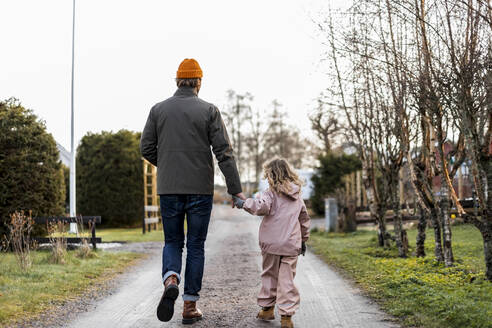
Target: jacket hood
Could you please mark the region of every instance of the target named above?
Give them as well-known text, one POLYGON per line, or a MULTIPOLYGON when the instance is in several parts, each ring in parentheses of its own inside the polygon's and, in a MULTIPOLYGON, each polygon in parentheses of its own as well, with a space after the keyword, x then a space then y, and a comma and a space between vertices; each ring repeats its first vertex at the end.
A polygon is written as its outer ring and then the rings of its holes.
POLYGON ((282 193, 293 200, 298 200, 301 194, 301 192, 300 194, 301 189, 299 186, 293 183, 291 183, 291 191, 283 190, 282 193))

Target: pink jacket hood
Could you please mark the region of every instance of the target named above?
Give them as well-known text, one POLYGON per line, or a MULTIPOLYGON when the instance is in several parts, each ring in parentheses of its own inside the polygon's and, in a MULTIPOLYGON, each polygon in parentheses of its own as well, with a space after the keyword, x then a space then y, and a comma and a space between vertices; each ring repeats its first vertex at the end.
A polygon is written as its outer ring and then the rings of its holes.
POLYGON ((296 200, 300 198, 301 194, 301 188, 297 185, 292 183, 291 185, 291 189, 289 192, 288 190, 282 191, 282 193, 293 200, 296 200))

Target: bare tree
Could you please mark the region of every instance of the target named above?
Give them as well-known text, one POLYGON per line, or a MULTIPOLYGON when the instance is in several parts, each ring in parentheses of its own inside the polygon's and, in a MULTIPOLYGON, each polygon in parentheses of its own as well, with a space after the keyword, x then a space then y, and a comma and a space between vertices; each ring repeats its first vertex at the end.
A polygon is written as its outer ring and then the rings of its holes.
POLYGON ((327 35, 328 56, 331 63, 331 71, 334 76, 336 83, 327 90, 345 115, 347 123, 347 135, 356 147, 362 163, 362 178, 365 189, 371 215, 378 225, 378 239, 380 247, 389 245, 389 236, 386 230, 385 215, 389 205, 385 185, 377 182, 378 161, 379 159, 375 146, 376 137, 374 128, 379 128, 372 124, 378 109, 374 98, 375 94, 374 83, 371 64, 367 59, 373 56, 374 49, 369 47, 369 21, 362 19, 358 8, 352 7, 347 31, 339 35, 335 33, 333 12, 323 21, 318 24, 320 31, 327 35))
POLYGON ((268 159, 277 156, 283 157, 290 161, 295 167, 300 168, 312 158, 306 154, 312 150, 312 144, 301 136, 300 131, 287 123, 287 113, 282 109, 282 105, 275 99, 272 103, 271 111, 264 111, 254 106, 253 101, 254 97, 249 93, 239 94, 230 89, 227 94, 229 105, 224 112, 224 117, 227 122, 233 147, 238 164, 238 168, 242 178, 248 180, 248 189, 250 186, 250 182, 254 182, 253 190, 258 187, 262 172, 262 164, 268 159))
POLYGON ((345 113, 349 136, 357 146, 363 165, 363 179, 372 216, 379 222, 380 243, 384 236, 384 214, 389 205, 385 200, 389 197, 396 217, 395 237, 401 256, 404 250, 399 245, 404 239, 400 223, 401 212, 398 197, 399 172, 403 164, 409 168, 411 181, 422 214, 417 241, 418 256, 424 254, 425 227, 426 219, 430 219, 434 228, 436 258, 449 266, 453 265, 454 258, 452 250, 450 204, 454 205, 460 215, 466 216, 483 234, 487 277, 492 280, 492 234, 490 189, 492 184, 492 108, 492 17, 490 0, 436 0, 428 3, 424 0, 406 0, 395 2, 387 0, 365 0, 353 2, 349 10, 343 13, 343 29, 333 30, 333 12, 319 25, 321 32, 326 33, 330 70, 337 84, 330 86, 331 95, 345 113), (479 199, 479 209, 477 217, 466 214, 452 185, 455 174, 468 159, 471 164, 474 186, 479 199), (435 193, 433 181, 436 176, 440 179, 440 189, 435 193))
POLYGON ((264 161, 263 147, 264 135, 264 124, 260 109, 256 108, 252 110, 252 115, 249 117, 250 131, 246 138, 246 144, 248 148, 248 152, 249 158, 248 162, 251 163, 254 170, 254 180, 256 187, 258 187, 260 180, 262 172, 262 165, 264 161))
POLYGON ((492 7, 490 1, 469 0, 467 1, 456 1, 450 4, 446 1, 441 1, 441 5, 444 9, 442 16, 443 25, 441 37, 447 46, 444 50, 449 61, 448 65, 444 66, 446 80, 448 105, 451 110, 451 115, 465 140, 466 152, 471 163, 471 170, 479 207, 476 216, 468 216, 459 205, 460 214, 465 214, 481 233, 483 238, 487 280, 492 281, 492 161, 492 7))
POLYGON ((227 96, 229 105, 224 113, 224 117, 227 122, 229 131, 231 136, 231 140, 238 167, 239 174, 242 175, 246 164, 246 157, 244 153, 245 139, 245 133, 244 126, 251 117, 251 106, 250 104, 254 97, 248 91, 244 94, 239 94, 232 90, 227 90, 227 96))
POLYGON ((333 139, 341 132, 342 127, 340 123, 336 113, 332 110, 326 108, 327 104, 322 101, 321 95, 317 100, 317 106, 313 113, 309 117, 311 124, 312 129, 316 134, 316 135, 323 145, 323 150, 326 154, 332 150, 333 139))
POLYGON ((282 109, 282 104, 275 100, 272 103, 272 109, 269 115, 267 123, 267 129, 265 133, 265 146, 264 153, 266 158, 271 158, 275 156, 280 156, 286 158, 288 157, 288 150, 289 146, 287 138, 288 130, 286 120, 287 115, 282 109))
POLYGON ((282 109, 282 105, 275 99, 272 103, 272 109, 267 121, 267 127, 264 136, 264 149, 263 154, 265 160, 278 156, 285 158, 296 168, 301 168, 305 162, 306 150, 309 144, 307 140, 302 137, 299 130, 295 127, 287 123, 287 113, 282 109))
POLYGON ((464 124, 459 117, 470 103, 471 98, 475 97, 475 104, 480 103, 480 90, 484 90, 477 81, 484 81, 483 74, 476 73, 482 71, 477 63, 483 63, 477 51, 484 28, 477 23, 481 16, 486 17, 484 10, 480 15, 480 8, 485 8, 480 1, 440 1, 429 4, 422 0, 414 2, 413 10, 416 18, 416 42, 418 58, 418 64, 415 70, 418 74, 413 83, 417 92, 416 98, 420 114, 425 122, 423 130, 429 130, 423 135, 430 139, 423 152, 430 152, 425 170, 435 172, 441 179, 441 188, 438 197, 417 191, 424 209, 432 218, 438 214, 443 231, 444 261, 447 266, 453 265, 449 211, 450 200, 452 200, 460 215, 465 213, 452 185, 452 179, 470 152, 466 149, 464 124), (450 136, 457 139, 451 143, 455 148, 446 154, 445 148, 450 136))

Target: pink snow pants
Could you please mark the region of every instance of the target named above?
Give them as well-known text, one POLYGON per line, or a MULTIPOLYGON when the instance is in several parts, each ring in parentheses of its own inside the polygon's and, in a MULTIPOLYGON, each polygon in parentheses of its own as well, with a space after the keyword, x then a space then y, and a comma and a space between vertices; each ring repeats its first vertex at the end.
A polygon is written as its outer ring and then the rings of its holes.
POLYGON ((267 307, 277 305, 279 314, 282 315, 293 315, 299 306, 300 300, 300 296, 298 290, 294 284, 294 280, 298 256, 284 256, 262 253, 263 260, 262 265, 263 271, 261 275, 262 286, 258 298, 258 306, 267 307))

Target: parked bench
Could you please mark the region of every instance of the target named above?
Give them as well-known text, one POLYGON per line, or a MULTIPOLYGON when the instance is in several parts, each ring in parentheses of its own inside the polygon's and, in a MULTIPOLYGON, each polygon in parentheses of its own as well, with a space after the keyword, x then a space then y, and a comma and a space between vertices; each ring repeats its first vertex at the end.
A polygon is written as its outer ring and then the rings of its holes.
MULTIPOLYGON (((56 237, 56 239, 60 238, 66 240, 67 243, 82 243, 83 239, 89 240, 95 250, 96 248, 96 243, 101 243, 102 239, 96 237, 96 224, 101 224, 101 216, 59 217, 50 216, 52 217, 37 217, 33 218, 34 222, 38 224, 45 224, 61 222, 66 223, 76 223, 87 224, 91 229, 91 238, 73 237, 56 237)), ((42 237, 33 238, 38 244, 45 243, 50 243, 50 238, 42 237)))

